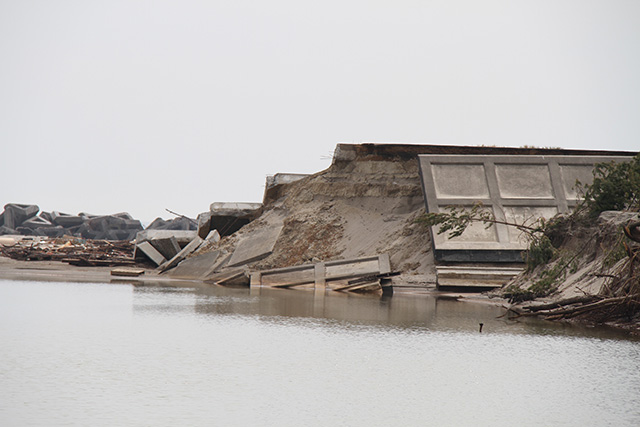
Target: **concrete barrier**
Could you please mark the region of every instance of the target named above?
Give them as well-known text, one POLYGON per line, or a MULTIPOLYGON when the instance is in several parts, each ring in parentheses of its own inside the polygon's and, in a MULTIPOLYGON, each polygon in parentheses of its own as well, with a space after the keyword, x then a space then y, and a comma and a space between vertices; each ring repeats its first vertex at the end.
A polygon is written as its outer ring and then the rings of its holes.
MULTIPOLYGON (((481 202, 501 221, 522 223, 534 221, 540 217, 549 218, 558 213, 566 213, 578 203, 579 197, 575 189, 576 179, 585 184, 592 182, 592 170, 596 163, 629 161, 631 157, 570 156, 444 155, 419 155, 419 162, 426 207, 429 212, 446 212, 447 206, 471 207, 475 202, 481 202)), ((527 241, 516 228, 497 223, 487 229, 483 223, 474 223, 460 236, 451 240, 444 234, 437 234, 437 226, 432 230, 434 254, 437 261, 467 262, 522 262, 521 253, 527 246, 527 241)))

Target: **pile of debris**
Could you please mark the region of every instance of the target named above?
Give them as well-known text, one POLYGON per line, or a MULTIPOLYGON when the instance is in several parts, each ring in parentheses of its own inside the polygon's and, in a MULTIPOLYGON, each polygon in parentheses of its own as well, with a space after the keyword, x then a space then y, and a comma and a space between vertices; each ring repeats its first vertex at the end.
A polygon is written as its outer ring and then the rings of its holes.
POLYGON ((132 242, 124 240, 118 241, 96 240, 88 240, 71 237, 54 238, 35 236, 26 236, 22 237, 1 238, 0 245, 0 255, 17 260, 28 261, 59 261, 78 266, 129 266, 137 264, 133 257, 134 246, 132 242))

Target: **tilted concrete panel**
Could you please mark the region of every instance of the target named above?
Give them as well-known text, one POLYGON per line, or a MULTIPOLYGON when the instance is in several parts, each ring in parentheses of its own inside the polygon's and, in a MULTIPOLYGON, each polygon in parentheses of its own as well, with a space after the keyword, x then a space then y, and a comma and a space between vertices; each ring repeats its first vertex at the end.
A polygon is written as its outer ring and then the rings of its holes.
MULTIPOLYGON (((495 215, 497 220, 506 222, 531 223, 540 217, 549 218, 558 213, 566 213, 578 203, 579 195, 575 188, 577 180, 586 185, 591 183, 593 166, 598 163, 630 161, 631 157, 569 156, 450 155, 419 155, 420 170, 426 207, 429 212, 446 212, 448 206, 472 207, 474 203, 480 202, 495 215)), ((437 226, 432 229, 435 256, 437 261, 482 262, 521 262, 520 252, 528 246, 523 234, 513 227, 501 224, 495 224, 487 229, 483 223, 474 223, 460 237, 449 239, 446 234, 437 234, 437 226)))

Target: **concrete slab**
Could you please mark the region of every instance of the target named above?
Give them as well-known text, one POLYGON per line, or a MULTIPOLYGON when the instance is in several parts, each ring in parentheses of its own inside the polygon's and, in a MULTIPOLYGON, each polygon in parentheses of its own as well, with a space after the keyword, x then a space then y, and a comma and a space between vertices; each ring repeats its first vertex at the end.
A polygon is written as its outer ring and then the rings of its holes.
POLYGON ((195 238, 177 254, 175 256, 158 267, 159 271, 162 272, 166 271, 174 267, 200 246, 203 241, 199 236, 195 236, 195 238))
POLYGON ((177 241, 180 246, 183 247, 189 243, 197 236, 197 232, 194 230, 168 230, 146 229, 148 230, 141 231, 136 234, 136 242, 140 243, 140 242, 152 240, 163 239, 174 237, 177 241))
POLYGON ((161 253, 156 250, 149 242, 145 241, 140 243, 136 245, 136 250, 141 252, 157 265, 159 266, 166 262, 166 260, 161 253))
POLYGON ((174 278, 197 279, 202 279, 206 278, 212 274, 220 254, 219 250, 213 252, 207 253, 185 259, 179 263, 176 267, 168 271, 167 274, 174 278))
POLYGON ((215 202, 210 205, 210 212, 212 212, 214 216, 245 216, 254 214, 258 210, 262 207, 262 203, 238 202, 215 202))
POLYGON ((342 281, 348 279, 387 274, 391 273, 389 255, 385 253, 375 256, 343 260, 336 260, 311 264, 305 264, 289 267, 251 272, 251 286, 290 287, 304 285, 312 285, 324 288, 330 282, 342 281))
POLYGON ((174 257, 179 251, 180 253, 181 248, 177 240, 174 236, 168 238, 158 239, 149 240, 152 246, 162 254, 165 259, 170 259, 174 257))
MULTIPOLYGON (((420 170, 426 207, 429 212, 445 212, 448 206, 470 207, 476 202, 480 202, 501 221, 514 222, 532 222, 541 217, 548 218, 558 213, 566 213, 578 203, 578 196, 573 188, 577 178, 584 184, 591 183, 593 166, 597 163, 614 161, 619 162, 629 161, 632 157, 612 156, 554 156, 532 155, 528 156, 490 155, 419 155, 420 170)), ((522 262, 520 254, 528 245, 523 235, 514 228, 497 223, 487 229, 483 223, 474 223, 460 236, 451 240, 446 235, 437 233, 437 227, 432 228, 434 254, 437 261, 463 262, 522 262)))
POLYGON ((275 244, 283 227, 283 224, 279 224, 258 230, 245 237, 241 240, 233 253, 228 265, 230 267, 242 265, 262 259, 266 257, 272 253, 275 244))

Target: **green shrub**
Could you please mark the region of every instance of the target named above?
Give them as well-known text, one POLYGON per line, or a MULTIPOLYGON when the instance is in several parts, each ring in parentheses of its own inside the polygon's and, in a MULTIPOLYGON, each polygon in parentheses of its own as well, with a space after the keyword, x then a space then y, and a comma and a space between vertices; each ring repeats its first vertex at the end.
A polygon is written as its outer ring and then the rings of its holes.
POLYGON ((552 244, 549 238, 545 235, 533 236, 527 250, 524 254, 524 260, 527 266, 526 270, 529 272, 533 271, 537 266, 546 264, 553 259, 557 251, 552 244))
POLYGON ((602 212, 608 210, 626 210, 624 209, 637 210, 640 208, 640 153, 629 162, 625 162, 617 163, 613 162, 596 164, 593 173, 593 182, 589 185, 583 186, 578 183, 584 194, 584 200, 582 205, 592 217, 596 217, 602 212))

